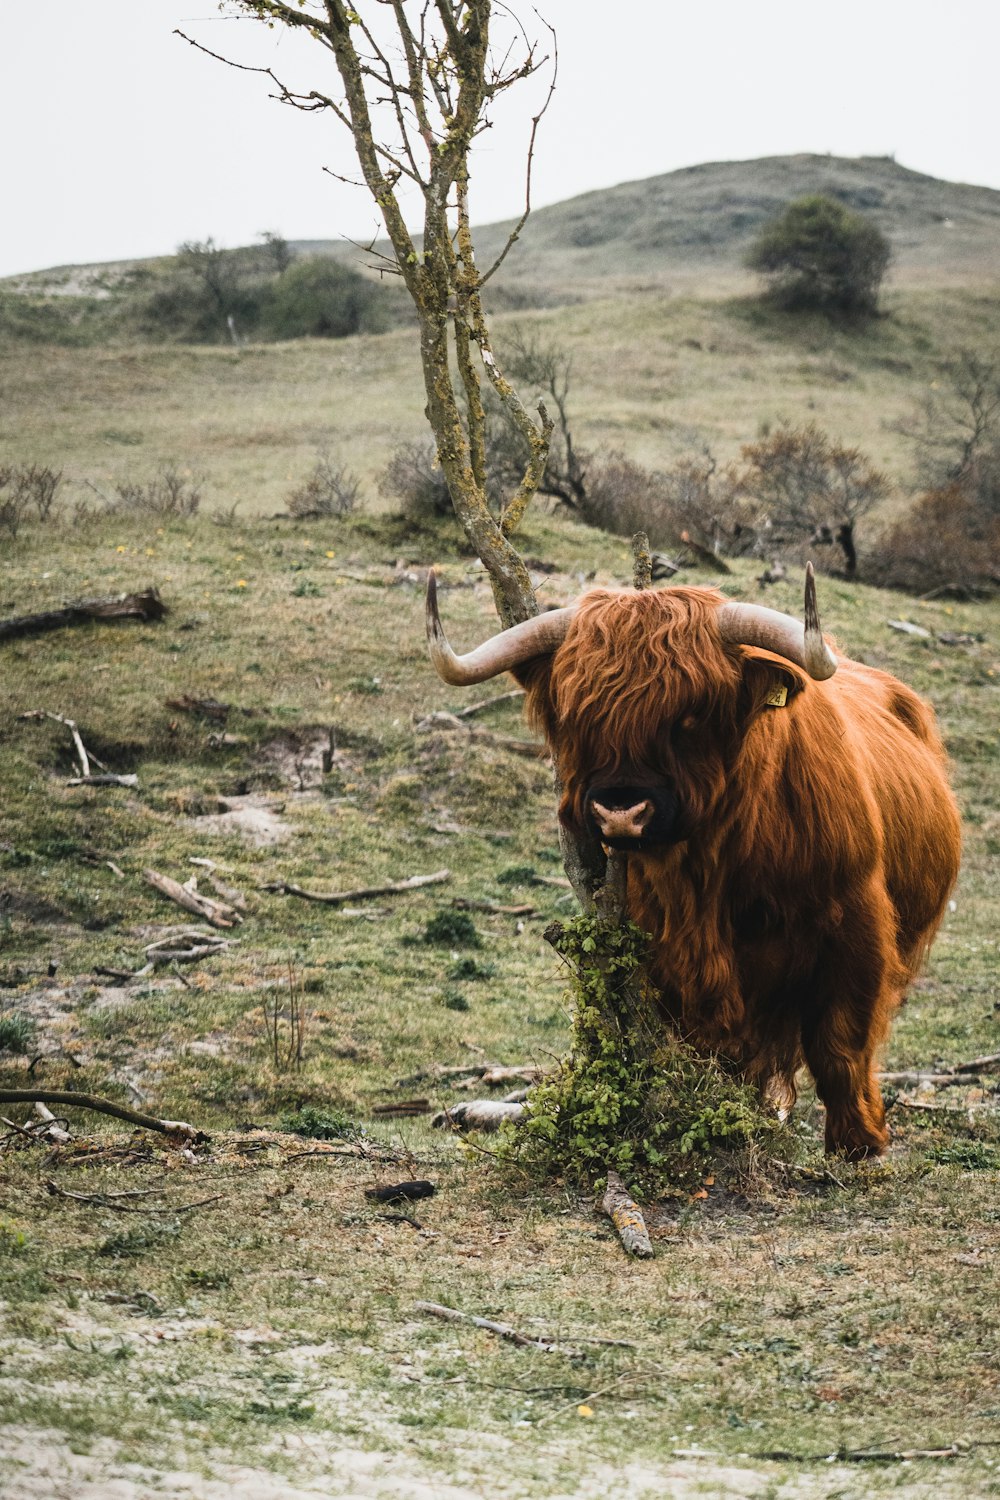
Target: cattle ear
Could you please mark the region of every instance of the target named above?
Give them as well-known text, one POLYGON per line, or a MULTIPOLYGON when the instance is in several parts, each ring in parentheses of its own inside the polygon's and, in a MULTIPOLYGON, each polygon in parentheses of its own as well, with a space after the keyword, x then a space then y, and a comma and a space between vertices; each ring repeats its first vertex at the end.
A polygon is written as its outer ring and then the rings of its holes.
POLYGON ((808 679, 805 674, 795 667, 769 653, 747 652, 743 669, 743 692, 745 711, 752 717, 759 712, 771 710, 777 711, 788 706, 798 694, 806 688, 808 679))

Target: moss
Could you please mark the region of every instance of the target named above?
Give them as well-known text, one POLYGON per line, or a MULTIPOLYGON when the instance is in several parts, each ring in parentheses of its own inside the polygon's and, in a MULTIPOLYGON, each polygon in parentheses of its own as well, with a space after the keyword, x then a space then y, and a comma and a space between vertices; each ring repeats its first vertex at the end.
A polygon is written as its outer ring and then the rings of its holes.
POLYGON ((465 912, 442 910, 425 923, 422 941, 428 945, 450 947, 478 948, 482 946, 480 937, 471 918, 465 912))
POLYGON ((619 928, 592 917, 581 917, 558 930, 559 953, 574 965, 572 996, 574 1011, 572 1050, 553 1076, 532 1092, 526 1121, 505 1133, 499 1154, 545 1178, 564 1176, 578 1183, 597 1184, 611 1167, 623 1175, 637 1193, 649 1195, 692 1185, 741 1149, 773 1142, 782 1129, 775 1119, 763 1113, 755 1090, 666 1032, 656 1010, 656 998, 642 972, 648 937, 632 924, 619 928))

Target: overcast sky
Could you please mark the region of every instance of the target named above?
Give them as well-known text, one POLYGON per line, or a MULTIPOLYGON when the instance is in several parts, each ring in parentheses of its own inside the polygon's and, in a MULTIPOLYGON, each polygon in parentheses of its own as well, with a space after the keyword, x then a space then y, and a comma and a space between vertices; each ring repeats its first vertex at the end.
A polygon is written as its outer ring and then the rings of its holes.
MULTIPOLYGON (((315 45, 219 15, 215 0, 7 0, 0 29, 0 206, 0 275, 62 264, 170 253, 181 240, 212 237, 226 246, 249 242, 264 228, 295 238, 368 237, 376 222, 364 193, 338 184, 323 168, 352 172, 350 145, 331 118, 296 113, 269 100, 266 78, 225 69, 171 33, 179 26, 213 49, 246 63, 270 64, 294 83, 333 91, 332 62, 315 45)), ((1000 49, 1000 5, 990 0, 714 0, 708 4, 665 0, 536 0, 537 8, 558 30, 559 86, 537 147, 534 202, 538 207, 591 189, 703 162, 802 152, 884 155, 933 176, 1000 188, 1000 141, 996 113, 996 74, 1000 49)), ((524 195, 520 169, 524 116, 516 109, 507 124, 484 138, 474 177, 476 219, 486 222, 517 213, 524 195)), ((514 0, 530 29, 541 32, 529 4, 514 0)))

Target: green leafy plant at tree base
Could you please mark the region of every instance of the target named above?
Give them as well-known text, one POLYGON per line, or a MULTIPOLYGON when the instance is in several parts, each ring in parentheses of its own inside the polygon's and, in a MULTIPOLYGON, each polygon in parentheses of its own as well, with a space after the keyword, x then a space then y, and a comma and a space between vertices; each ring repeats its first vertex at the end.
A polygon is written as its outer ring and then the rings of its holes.
POLYGON ((572 1050, 553 1075, 532 1090, 525 1120, 500 1132, 499 1158, 544 1177, 562 1176, 580 1183, 599 1184, 610 1168, 619 1172, 634 1192, 647 1197, 691 1186, 749 1151, 764 1149, 786 1158, 797 1149, 789 1131, 764 1111, 757 1090, 732 1075, 717 1060, 701 1056, 672 1033, 642 969, 649 938, 631 923, 619 927, 593 917, 580 917, 560 929, 553 939, 561 955, 572 965, 574 1014, 572 1050))

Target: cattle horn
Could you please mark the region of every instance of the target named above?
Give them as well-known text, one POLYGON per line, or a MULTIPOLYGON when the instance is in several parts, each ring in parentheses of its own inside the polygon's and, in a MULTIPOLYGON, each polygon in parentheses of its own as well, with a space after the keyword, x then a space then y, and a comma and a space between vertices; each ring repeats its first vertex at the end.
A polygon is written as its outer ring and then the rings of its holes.
POLYGON ((426 624, 429 654, 439 677, 453 686, 468 686, 491 679, 520 664, 555 651, 564 639, 574 612, 573 608, 566 607, 546 612, 501 631, 469 653, 459 656, 452 649, 446 637, 438 612, 436 576, 432 568, 428 575, 426 602, 426 624))
POLYGON ((832 676, 838 668, 836 658, 824 641, 818 611, 814 571, 811 561, 806 567, 804 625, 788 615, 760 606, 743 603, 727 603, 719 608, 719 623, 723 639, 730 642, 765 649, 782 656, 805 670, 814 680, 824 680, 832 676))

